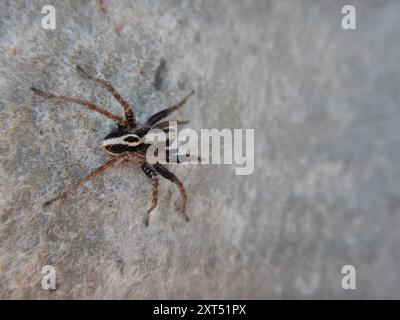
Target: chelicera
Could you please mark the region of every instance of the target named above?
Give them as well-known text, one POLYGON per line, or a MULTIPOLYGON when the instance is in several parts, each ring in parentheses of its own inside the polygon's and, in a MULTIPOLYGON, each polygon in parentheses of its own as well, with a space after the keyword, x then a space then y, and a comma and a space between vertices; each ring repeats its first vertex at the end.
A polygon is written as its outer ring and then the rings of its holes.
MULTIPOLYGON (((99 84, 112 94, 124 110, 125 114, 124 118, 111 113, 88 101, 66 96, 62 96, 49 93, 33 87, 30 88, 36 95, 57 101, 77 104, 90 110, 94 111, 111 120, 116 122, 117 126, 116 130, 107 135, 102 143, 102 147, 111 158, 85 177, 71 185, 56 197, 44 203, 44 206, 48 206, 54 202, 65 199, 69 194, 85 183, 103 173, 113 165, 120 161, 127 161, 141 166, 142 171, 152 180, 152 206, 148 209, 144 224, 148 225, 150 213, 157 207, 158 197, 158 177, 159 175, 169 180, 176 185, 183 199, 183 203, 181 211, 182 215, 186 221, 190 221, 186 211, 187 195, 183 184, 178 177, 159 162, 149 163, 146 158, 146 153, 151 144, 146 142, 146 135, 153 129, 160 129, 167 133, 169 129, 169 121, 161 121, 175 111, 179 110, 194 92, 194 90, 175 105, 160 111, 151 116, 144 124, 138 124, 133 109, 129 105, 113 87, 110 83, 102 79, 92 76, 83 70, 81 67, 77 66, 76 69, 80 75, 99 84)), ((175 120, 178 125, 186 124, 189 121, 179 121, 175 120)), ((164 161, 169 162, 169 157, 166 157, 164 161)))

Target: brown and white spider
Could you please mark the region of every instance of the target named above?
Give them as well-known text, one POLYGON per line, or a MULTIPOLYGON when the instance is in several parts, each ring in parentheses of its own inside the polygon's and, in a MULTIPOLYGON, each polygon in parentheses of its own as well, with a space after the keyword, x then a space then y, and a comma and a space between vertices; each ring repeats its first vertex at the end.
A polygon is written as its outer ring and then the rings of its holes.
MULTIPOLYGON (((90 110, 92 110, 116 122, 118 125, 117 129, 106 136, 102 144, 102 147, 112 158, 82 179, 70 186, 56 197, 44 203, 44 206, 48 206, 55 201, 64 199, 70 193, 88 181, 98 176, 120 160, 128 161, 140 165, 142 170, 152 181, 152 206, 148 209, 145 221, 147 227, 150 213, 156 208, 158 200, 158 174, 174 183, 177 187, 183 199, 183 204, 181 212, 186 221, 190 221, 186 211, 187 195, 182 182, 181 182, 178 177, 158 162, 151 164, 146 160, 146 150, 152 145, 146 142, 146 136, 151 129, 160 129, 168 133, 169 121, 159 122, 163 119, 182 107, 190 96, 195 92, 193 91, 175 105, 160 111, 151 116, 143 125, 139 125, 136 121, 135 115, 133 110, 129 105, 113 87, 110 83, 102 79, 94 77, 85 72, 81 67, 77 66, 76 68, 80 75, 87 79, 92 80, 99 84, 112 94, 123 108, 125 113, 125 118, 122 118, 103 109, 88 101, 71 97, 55 95, 33 87, 29 88, 37 95, 54 100, 78 104, 90 110)), ((189 123, 188 121, 177 121, 178 125, 189 123)), ((169 158, 167 155, 166 159, 167 163, 169 158)))

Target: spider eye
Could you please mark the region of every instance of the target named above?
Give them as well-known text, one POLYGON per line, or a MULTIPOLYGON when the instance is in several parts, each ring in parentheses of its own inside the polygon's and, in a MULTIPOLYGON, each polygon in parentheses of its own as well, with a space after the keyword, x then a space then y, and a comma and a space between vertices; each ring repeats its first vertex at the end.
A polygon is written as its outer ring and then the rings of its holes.
POLYGON ((125 140, 123 141, 132 143, 139 142, 139 138, 137 137, 131 136, 129 136, 123 139, 125 140))

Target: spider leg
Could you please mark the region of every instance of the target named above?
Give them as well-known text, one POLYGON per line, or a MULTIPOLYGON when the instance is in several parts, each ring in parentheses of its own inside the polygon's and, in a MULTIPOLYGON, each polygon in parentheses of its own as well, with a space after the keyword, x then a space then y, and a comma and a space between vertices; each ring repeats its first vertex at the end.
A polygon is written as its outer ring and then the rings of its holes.
MULTIPOLYGON (((133 132, 136 134, 141 137, 145 136, 150 130, 155 129, 160 129, 167 133, 169 132, 169 121, 165 121, 165 122, 160 123, 155 126, 145 125, 139 127, 133 132)), ((189 123, 189 121, 184 121, 174 120, 170 120, 172 121, 176 121, 177 123, 177 125, 183 125, 189 123)))
POLYGON ((143 171, 148 177, 152 179, 152 204, 150 208, 148 209, 145 221, 146 226, 150 225, 149 224, 149 217, 151 212, 157 207, 158 197, 158 177, 156 171, 147 163, 143 163, 141 167, 143 171))
POLYGON ((122 118, 111 113, 103 109, 88 101, 66 96, 58 96, 51 93, 45 92, 41 90, 31 86, 30 90, 32 91, 37 95, 44 97, 44 98, 53 99, 57 101, 61 101, 78 104, 90 110, 92 110, 114 121, 118 122, 119 126, 126 127, 126 120, 122 119, 122 118))
POLYGON ((120 154, 105 163, 97 168, 92 172, 88 175, 77 182, 69 186, 66 190, 61 193, 56 197, 44 203, 43 206, 48 206, 55 201, 61 200, 65 198, 68 194, 72 192, 85 183, 101 174, 119 160, 120 160, 128 156, 128 154, 120 154))
POLYGON ((127 122, 129 126, 134 127, 136 127, 136 122, 133 109, 129 106, 129 105, 122 97, 113 87, 110 83, 102 79, 93 76, 89 74, 85 71, 79 66, 75 66, 80 75, 88 79, 98 83, 111 93, 123 108, 125 112, 125 117, 127 122))
POLYGON ((194 94, 194 91, 192 91, 185 97, 175 105, 173 106, 162 110, 153 115, 147 120, 146 125, 148 125, 152 126, 169 115, 173 112, 181 108, 186 102, 190 96, 194 94))
POLYGON ((181 164, 188 163, 201 163, 203 159, 199 156, 192 155, 187 153, 188 154, 179 154, 179 150, 177 149, 167 149, 166 152, 166 160, 165 158, 166 163, 183 163, 181 164), (185 161, 180 161, 183 160, 185 161))
POLYGON ((162 165, 158 163, 156 163, 153 167, 160 175, 174 183, 177 187, 183 199, 183 204, 181 212, 183 216, 186 221, 189 221, 189 218, 186 212, 187 195, 183 184, 175 174, 174 174, 165 167, 162 165))
POLYGON ((152 128, 159 129, 168 128, 169 126, 170 121, 174 121, 178 124, 176 125, 184 125, 190 122, 191 121, 185 120, 182 121, 178 120, 171 120, 167 121, 161 122, 153 126, 152 128))

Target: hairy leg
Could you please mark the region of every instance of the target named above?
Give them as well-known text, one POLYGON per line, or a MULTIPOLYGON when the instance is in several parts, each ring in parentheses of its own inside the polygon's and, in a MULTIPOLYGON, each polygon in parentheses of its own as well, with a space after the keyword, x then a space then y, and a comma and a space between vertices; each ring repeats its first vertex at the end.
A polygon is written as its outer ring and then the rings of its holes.
POLYGON ((179 149, 167 149, 165 153, 166 153, 165 163, 181 163, 183 164, 188 163, 202 163, 203 159, 199 156, 189 154, 185 154, 179 153, 179 149))
POLYGON ((85 78, 89 79, 102 85, 105 89, 111 93, 124 109, 126 121, 127 121, 129 126, 134 127, 136 126, 136 122, 133 109, 129 106, 129 105, 122 97, 113 87, 110 83, 102 79, 93 76, 89 74, 85 71, 79 66, 76 66, 77 71, 85 78))
POLYGON ((90 110, 92 110, 112 120, 117 122, 122 127, 126 126, 126 120, 107 111, 103 109, 88 101, 75 98, 71 97, 54 95, 54 94, 46 92, 43 91, 34 87, 32 87, 29 89, 35 93, 35 94, 45 98, 52 99, 57 100, 55 101, 60 101, 78 104, 90 110))
POLYGON ((175 111, 181 108, 186 102, 190 96, 194 94, 194 91, 192 91, 184 98, 175 105, 173 106, 160 111, 157 113, 153 115, 147 120, 146 125, 148 125, 152 126, 163 119, 168 116, 175 111))
POLYGON ((153 167, 160 175, 174 183, 177 187, 183 199, 183 204, 181 212, 183 216, 186 221, 189 221, 189 218, 186 212, 187 195, 183 184, 175 174, 174 174, 165 167, 162 165, 158 163, 156 163, 153 167))
POLYGON ((167 121, 161 122, 153 126, 152 128, 157 129, 159 129, 168 128, 169 126, 170 121, 175 121, 179 127, 179 125, 184 125, 190 122, 191 121, 186 120, 182 121, 178 120, 171 120, 167 121))
POLYGON ((69 186, 66 190, 61 193, 56 197, 48 201, 43 204, 44 206, 48 206, 49 205, 55 201, 61 200, 67 197, 68 194, 74 191, 82 185, 92 179, 96 177, 105 171, 115 163, 120 160, 127 157, 129 155, 125 154, 121 154, 111 159, 99 167, 95 169, 95 170, 85 177, 77 182, 69 186))
POLYGON ((158 197, 158 177, 156 172, 149 164, 145 163, 142 164, 142 169, 145 174, 150 178, 152 179, 152 204, 150 208, 148 209, 145 221, 146 226, 150 225, 149 224, 149 217, 151 212, 157 207, 158 197))

